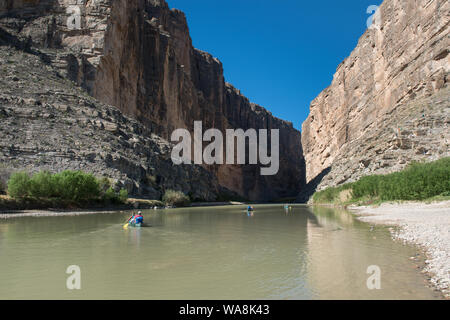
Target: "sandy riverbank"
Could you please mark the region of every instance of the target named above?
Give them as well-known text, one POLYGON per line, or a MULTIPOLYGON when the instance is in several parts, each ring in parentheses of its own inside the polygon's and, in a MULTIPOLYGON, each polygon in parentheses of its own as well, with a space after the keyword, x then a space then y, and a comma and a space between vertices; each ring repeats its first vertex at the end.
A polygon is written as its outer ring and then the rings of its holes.
POLYGON ((444 201, 427 204, 423 203, 412 202, 402 203, 388 203, 375 207, 359 207, 353 206, 349 207, 360 219, 366 222, 397 226, 392 232, 393 238, 402 241, 420 246, 424 249, 428 257, 424 271, 431 275, 431 283, 437 288, 442 291, 447 298, 450 298, 450 201, 444 201))
POLYGON ((116 212, 120 210, 102 210, 94 211, 90 210, 82 211, 60 211, 38 210, 22 210, 18 211, 3 213, 0 212, 0 219, 20 218, 23 217, 47 217, 76 216, 92 214, 100 214, 116 212))

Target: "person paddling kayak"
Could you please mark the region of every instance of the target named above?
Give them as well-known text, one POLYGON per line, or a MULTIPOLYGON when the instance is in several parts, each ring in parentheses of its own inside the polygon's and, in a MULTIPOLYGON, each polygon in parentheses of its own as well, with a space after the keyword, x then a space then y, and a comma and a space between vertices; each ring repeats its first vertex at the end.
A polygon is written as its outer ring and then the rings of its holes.
POLYGON ((143 223, 143 218, 142 213, 140 210, 137 215, 133 215, 128 221, 129 224, 140 225, 144 224, 143 223))
POLYGON ((142 224, 144 222, 144 218, 143 218, 141 210, 140 212, 139 210, 138 215, 137 214, 134 218, 135 223, 138 224, 142 224))

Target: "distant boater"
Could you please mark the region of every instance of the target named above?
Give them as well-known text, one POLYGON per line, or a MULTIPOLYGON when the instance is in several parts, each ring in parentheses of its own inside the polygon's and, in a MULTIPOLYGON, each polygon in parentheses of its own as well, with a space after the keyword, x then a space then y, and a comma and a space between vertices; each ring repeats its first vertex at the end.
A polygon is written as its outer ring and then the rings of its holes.
POLYGON ((140 210, 137 215, 134 215, 129 218, 126 225, 123 227, 125 228, 129 225, 137 227, 143 226, 142 225, 144 221, 143 218, 142 213, 140 210))
POLYGON ((134 223, 137 224, 142 224, 144 222, 142 214, 141 210, 140 212, 139 210, 138 215, 137 214, 134 218, 134 223))

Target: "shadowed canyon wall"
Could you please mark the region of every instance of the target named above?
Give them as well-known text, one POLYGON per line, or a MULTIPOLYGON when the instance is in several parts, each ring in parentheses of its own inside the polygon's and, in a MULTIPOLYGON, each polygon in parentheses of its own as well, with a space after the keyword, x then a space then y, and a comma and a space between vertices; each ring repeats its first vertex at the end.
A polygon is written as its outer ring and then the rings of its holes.
POLYGON ((202 121, 203 129, 216 128, 223 132, 227 129, 280 129, 280 170, 276 176, 261 176, 259 165, 217 165, 204 167, 215 175, 221 185, 238 193, 242 196, 254 200, 267 200, 294 196, 305 182, 305 169, 302 151, 300 132, 294 129, 291 123, 279 119, 263 108, 252 103, 230 84, 224 81, 222 62, 207 53, 193 48, 185 15, 181 11, 169 8, 165 0, 85 0, 37 0, 13 3, 6 1, 0 2, 0 25, 10 38, 24 45, 38 47, 51 65, 59 70, 62 75, 74 81, 100 101, 117 107, 125 114, 136 119, 154 133, 168 140, 174 129, 185 128, 192 131, 194 121, 202 121), (79 22, 80 28, 70 26, 79 22))

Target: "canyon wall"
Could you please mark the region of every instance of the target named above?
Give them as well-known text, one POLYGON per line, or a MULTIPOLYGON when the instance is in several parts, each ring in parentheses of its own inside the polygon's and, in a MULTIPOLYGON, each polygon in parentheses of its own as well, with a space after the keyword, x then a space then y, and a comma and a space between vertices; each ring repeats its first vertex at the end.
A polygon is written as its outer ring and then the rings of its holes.
POLYGON ((450 64, 449 49, 449 21, 450 3, 445 0, 385 0, 379 8, 379 19, 366 31, 349 57, 339 65, 331 83, 311 104, 309 116, 302 126, 302 143, 306 165, 307 181, 321 188, 355 180, 363 175, 396 171, 401 169, 413 160, 430 160, 449 155, 449 93, 448 89, 450 64))
POLYGON ((117 190, 124 188, 133 196, 155 199, 160 199, 167 189, 181 190, 193 199, 212 201, 222 194, 233 196, 229 191, 221 187, 212 173, 197 165, 174 165, 171 159, 171 144, 150 132, 145 126, 135 120, 125 116, 117 108, 101 103, 68 80, 63 78, 57 69, 48 64, 41 52, 34 50, 29 52, 3 45, 0 40, 0 194, 5 191, 6 182, 11 172, 24 171, 32 173, 40 171, 60 172, 64 170, 83 170, 99 177, 108 177, 117 190))
POLYGON ((3 38, 18 43, 22 47, 38 48, 48 62, 64 76, 75 82, 100 101, 117 107, 125 114, 136 119, 153 133, 167 139, 175 129, 186 128, 192 132, 194 121, 202 121, 204 130, 209 128, 226 129, 280 129, 280 170, 276 176, 261 176, 259 165, 217 165, 204 167, 216 176, 221 185, 238 193, 242 196, 254 200, 267 200, 294 196, 305 182, 305 171, 300 132, 294 129, 291 123, 279 119, 263 108, 252 103, 231 85, 224 81, 222 62, 207 53, 193 48, 185 15, 180 10, 170 9, 165 0, 40 0, 34 0, 11 4, 9 0, 0 2, 0 25, 3 38))

